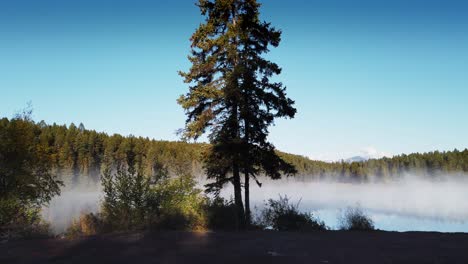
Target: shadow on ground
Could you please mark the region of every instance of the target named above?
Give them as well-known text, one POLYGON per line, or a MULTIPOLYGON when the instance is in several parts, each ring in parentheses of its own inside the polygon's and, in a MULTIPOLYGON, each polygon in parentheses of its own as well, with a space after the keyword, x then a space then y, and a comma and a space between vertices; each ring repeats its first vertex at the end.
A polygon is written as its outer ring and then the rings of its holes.
POLYGON ((113 234, 91 237, 79 240, 54 239, 14 241, 0 245, 0 263, 84 263, 88 264, 99 263, 181 263, 278 263, 282 262, 295 263, 458 263, 468 263, 468 234, 420 233, 416 232, 404 233, 382 232, 342 232, 336 231, 305 233, 261 232, 170 232, 113 234))

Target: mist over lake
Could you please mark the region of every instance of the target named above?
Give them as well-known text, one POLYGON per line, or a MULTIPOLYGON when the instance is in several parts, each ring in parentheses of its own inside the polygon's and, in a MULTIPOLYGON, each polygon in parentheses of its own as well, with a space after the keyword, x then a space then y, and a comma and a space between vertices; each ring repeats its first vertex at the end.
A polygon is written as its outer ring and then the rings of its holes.
MULTIPOLYGON (((288 178, 275 181, 269 180, 262 180, 262 187, 251 185, 251 203, 257 210, 261 210, 267 199, 278 199, 280 195, 289 197, 291 202, 298 204, 301 211, 313 213, 326 223, 330 228, 338 228, 338 217, 346 207, 361 207, 374 221, 376 228, 389 231, 428 231, 451 232, 468 232, 468 181, 465 177, 455 176, 439 177, 435 180, 411 175, 406 175, 398 180, 385 183, 349 183, 326 181, 312 181, 308 182, 298 181, 293 178, 288 178)), ((232 190, 230 185, 223 190, 222 195, 227 198, 231 197, 232 190)))
MULTIPOLYGON (((322 220, 332 229, 338 228, 338 219, 344 208, 360 206, 373 220, 378 229, 390 231, 427 231, 450 232, 468 232, 468 181, 466 177, 452 175, 431 180, 426 177, 411 175, 406 175, 396 180, 384 183, 354 183, 336 182, 324 180, 300 181, 292 177, 279 180, 273 180, 261 179, 262 185, 261 189, 255 184, 251 184, 251 202, 254 213, 259 213, 268 199, 278 199, 280 195, 289 197, 291 202, 298 205, 300 210, 304 212, 311 212, 322 220)), ((64 189, 61 195, 54 198, 48 207, 43 208, 43 217, 50 222, 55 233, 64 232, 69 225, 83 213, 98 212, 103 195, 99 186, 89 186, 64 189)), ((232 198, 232 185, 227 185, 222 191, 221 196, 227 199, 232 198)), ((204 180, 199 182, 199 187, 203 188, 204 180)))

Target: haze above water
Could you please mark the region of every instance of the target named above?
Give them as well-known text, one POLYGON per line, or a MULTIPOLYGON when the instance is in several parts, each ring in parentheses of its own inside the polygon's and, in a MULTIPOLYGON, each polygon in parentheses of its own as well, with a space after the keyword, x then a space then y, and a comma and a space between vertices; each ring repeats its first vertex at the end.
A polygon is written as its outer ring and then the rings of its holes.
MULTIPOLYGON (((338 228, 338 217, 343 209, 350 207, 360 206, 374 221, 376 228, 391 231, 429 231, 452 232, 468 232, 468 178, 452 176, 431 181, 426 178, 411 176, 407 176, 399 180, 387 183, 367 183, 363 184, 341 183, 325 181, 300 182, 291 178, 276 181, 264 180, 261 189, 256 185, 251 184, 251 197, 252 207, 260 211, 268 199, 278 199, 280 195, 287 195, 293 203, 298 203, 301 211, 312 212, 332 228, 338 228)), ((99 209, 99 204, 103 195, 97 186, 93 188, 79 188, 63 191, 61 196, 54 198, 51 202, 49 207, 43 210, 43 214, 46 220, 50 221, 55 232, 59 233, 64 231, 68 225, 82 213, 95 212, 99 209)), ((227 186, 220 195, 230 199, 232 195, 232 186, 227 186)))
MULTIPOLYGON (((278 199, 280 194, 288 196, 293 203, 299 203, 300 210, 313 213, 326 223, 330 227, 334 229, 338 227, 338 217, 346 207, 353 207, 360 206, 374 221, 376 228, 389 231, 429 231, 452 232, 468 232, 468 180, 455 176, 433 181, 419 177, 407 176, 399 180, 388 183, 371 183, 359 184, 330 182, 326 181, 299 182, 291 178, 277 181, 264 181, 261 188, 251 185, 251 197, 252 205, 260 209, 264 206, 266 200, 271 198, 278 199)), ((231 188, 223 192, 223 196, 230 197, 231 188)))

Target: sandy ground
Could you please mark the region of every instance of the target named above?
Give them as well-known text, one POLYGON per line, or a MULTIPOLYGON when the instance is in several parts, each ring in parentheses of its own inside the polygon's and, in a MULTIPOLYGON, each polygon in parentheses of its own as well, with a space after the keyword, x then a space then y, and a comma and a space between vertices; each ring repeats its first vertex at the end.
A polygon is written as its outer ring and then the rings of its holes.
POLYGON ((251 263, 396 263, 468 263, 468 234, 423 233, 419 232, 402 233, 386 232, 345 232, 337 231, 306 233, 261 232, 212 232, 200 233, 170 231, 154 233, 111 234, 91 237, 77 240, 55 239, 12 241, 0 245, 0 264, 17 263, 135 263, 237 263, 242 264, 251 263))

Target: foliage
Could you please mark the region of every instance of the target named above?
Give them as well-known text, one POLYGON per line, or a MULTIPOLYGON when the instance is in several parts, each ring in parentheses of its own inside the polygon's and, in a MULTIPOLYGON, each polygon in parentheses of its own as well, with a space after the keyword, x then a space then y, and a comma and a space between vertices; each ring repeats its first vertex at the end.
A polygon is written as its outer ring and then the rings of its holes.
POLYGON ((87 214, 82 214, 79 219, 74 221, 70 227, 67 230, 65 234, 67 238, 76 238, 84 236, 90 236, 95 235, 103 231, 103 226, 102 219, 98 215, 91 213, 87 214))
POLYGON ((363 211, 360 207, 353 207, 355 208, 348 207, 342 214, 339 218, 339 227, 341 230, 358 231, 370 231, 375 230, 374 224, 372 219, 367 215, 363 211))
POLYGON ((40 209, 37 205, 25 205, 22 201, 11 199, 0 199, 0 221, 7 224, 0 226, 0 238, 8 240, 18 238, 45 237, 50 235, 49 225, 41 220, 40 209))
POLYGON ((202 194, 202 190, 196 188, 196 181, 189 175, 185 175, 175 178, 165 178, 151 188, 150 199, 151 203, 159 205, 157 214, 157 218, 152 220, 157 222, 155 227, 169 229, 179 229, 196 230, 205 229, 206 225, 206 217, 204 209, 207 199, 202 194))
POLYGON ((182 176, 175 178, 170 178, 166 175, 156 178, 149 178, 145 177, 140 173, 136 173, 131 169, 125 170, 120 166, 115 174, 108 171, 104 174, 102 182, 105 195, 102 210, 103 222, 107 229, 114 230, 129 230, 154 228, 175 229, 185 229, 189 230, 202 229, 205 227, 205 216, 203 208, 205 200, 201 190, 195 188, 196 183, 191 176, 182 176))
POLYGON ((298 208, 300 203, 293 205, 287 196, 280 196, 278 200, 269 199, 264 210, 262 212, 260 216, 259 223, 264 226, 273 228, 274 230, 283 231, 303 231, 326 230, 327 228, 323 221, 321 221, 315 217, 310 213, 301 213, 298 208))
POLYGON ((281 39, 281 32, 267 23, 260 20, 259 3, 255 0, 200 0, 198 5, 205 20, 191 36, 192 50, 189 59, 192 65, 188 72, 179 73, 190 86, 188 93, 177 100, 187 113, 186 127, 183 133, 183 138, 196 139, 208 131, 212 148, 205 163, 207 177, 215 182, 209 185, 209 190, 216 192, 230 181, 234 187, 234 199, 240 229, 245 226, 244 222, 250 223, 249 181, 251 177, 255 178, 261 173, 274 179, 280 178, 281 173, 292 174, 296 172, 293 166, 280 158, 275 151, 274 147, 267 139, 269 126, 273 124, 275 118, 285 117, 293 118, 296 112, 293 101, 286 96, 285 88, 282 83, 270 80, 282 71, 276 63, 266 60, 263 56, 268 53, 270 47, 277 47, 281 39), (242 199, 240 173, 245 175, 244 185, 245 193, 245 217, 242 199))
MULTIPOLYGON (((60 175, 66 186, 71 187, 76 183, 81 183, 93 185, 99 182, 101 173, 107 168, 114 167, 120 163, 125 163, 128 155, 132 155, 144 175, 155 176, 165 169, 172 176, 184 174, 201 175, 202 154, 208 146, 204 144, 191 144, 183 142, 158 141, 140 137, 125 137, 116 134, 110 135, 86 129, 81 124, 78 128, 73 123, 69 126, 53 124, 49 125, 43 121, 36 123, 30 120, 21 120, 21 126, 26 126, 28 135, 22 136, 22 132, 16 130, 26 130, 18 127, 19 120, 3 118, 0 122, 0 137, 2 137, 0 159, 16 157, 7 152, 8 149, 16 149, 12 147, 15 142, 23 144, 22 149, 28 148, 28 155, 35 160, 36 165, 50 169, 50 175, 60 175)), ((14 160, 5 160, 6 163, 13 165, 14 160)))
POLYGON ((207 224, 210 229, 217 230, 235 230, 239 225, 238 220, 236 216, 236 208, 234 202, 231 200, 226 200, 220 197, 214 197, 216 198, 210 199, 206 205, 207 219, 207 224))
POLYGON ((468 173, 468 148, 462 151, 455 149, 452 151, 436 151, 424 153, 403 154, 392 157, 386 157, 379 159, 371 159, 367 161, 349 163, 344 161, 336 162, 332 162, 314 161, 300 156, 284 153, 279 153, 285 160, 295 165, 300 173, 294 177, 301 180, 324 179, 330 179, 340 181, 352 181, 356 182, 377 181, 388 181, 402 176, 406 174, 414 174, 432 178, 442 175, 462 175, 468 173))
MULTIPOLYGON (((40 180, 40 187, 51 195, 56 195, 60 185, 56 175, 70 188, 73 180, 94 185, 99 182, 101 174, 104 170, 126 160, 126 155, 134 153, 135 159, 139 161, 142 173, 151 177, 156 177, 163 172, 173 177, 177 175, 190 174, 201 178, 203 157, 209 155, 211 145, 181 142, 158 141, 140 137, 124 137, 120 135, 109 135, 86 129, 80 130, 73 124, 68 126, 54 124, 48 125, 43 121, 36 123, 29 119, 12 119, 2 118, 0 122, 0 197, 5 197, 6 193, 17 193, 13 188, 21 188, 23 193, 32 193, 26 184, 19 185, 5 184, 16 177, 11 177, 11 171, 35 171, 37 176, 22 178, 22 182, 40 180)), ((450 175, 462 174, 468 172, 468 148, 461 151, 456 149, 452 151, 438 151, 395 156, 391 158, 373 159, 363 162, 327 162, 310 160, 306 157, 276 151, 282 159, 296 167, 299 173, 293 177, 299 180, 308 180, 325 178, 340 181, 386 181, 406 173, 413 173, 433 177, 441 174, 450 175)), ((44 196, 47 200, 51 196, 44 196)))
POLYGON ((40 207, 48 203, 52 197, 60 193, 61 182, 54 177, 50 172, 50 157, 47 149, 40 144, 41 138, 41 132, 30 118, 31 111, 28 111, 10 120, 6 119, 0 119, 0 229, 19 234, 29 234, 35 230, 43 232, 44 227, 40 220, 39 213, 40 207))
POLYGON ((146 211, 148 207, 149 187, 149 180, 144 177, 141 173, 136 173, 133 169, 125 170, 122 166, 118 166, 116 174, 112 174, 109 169, 103 174, 102 181, 105 196, 102 208, 104 217, 107 223, 111 225, 113 229, 116 228, 126 230, 137 229, 145 225, 146 211))

